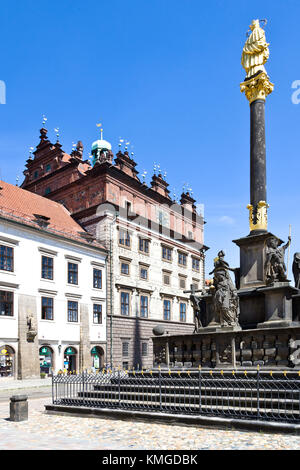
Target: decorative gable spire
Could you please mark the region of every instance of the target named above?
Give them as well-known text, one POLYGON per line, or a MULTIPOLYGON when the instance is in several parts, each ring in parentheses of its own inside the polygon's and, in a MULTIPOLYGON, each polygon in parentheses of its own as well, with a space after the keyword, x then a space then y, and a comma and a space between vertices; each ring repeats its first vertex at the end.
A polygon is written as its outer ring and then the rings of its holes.
POLYGON ((154 171, 154 175, 153 173, 151 184, 152 190, 156 191, 157 192, 163 196, 168 198, 169 200, 170 198, 169 193, 171 192, 167 189, 169 185, 166 181, 165 179, 166 175, 166 171, 163 176, 162 176, 159 164, 158 166, 155 166, 154 171), (155 174, 157 170, 158 174, 155 174))

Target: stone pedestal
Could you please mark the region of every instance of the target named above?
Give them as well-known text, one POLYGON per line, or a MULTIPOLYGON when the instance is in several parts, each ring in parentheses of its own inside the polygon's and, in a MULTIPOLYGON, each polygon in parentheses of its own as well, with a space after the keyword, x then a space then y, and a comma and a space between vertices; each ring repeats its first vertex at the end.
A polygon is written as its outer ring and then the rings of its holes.
MULTIPOLYGON (((240 324, 245 328, 254 328, 257 324, 265 322, 265 298, 263 288, 266 288, 265 270, 266 254, 266 246, 267 240, 273 237, 277 238, 271 232, 260 233, 251 233, 247 236, 233 241, 240 249, 240 288, 238 292, 240 303, 240 324)), ((280 243, 283 241, 279 239, 280 243)))
POLYGON ((216 315, 213 305, 213 296, 210 294, 207 295, 202 298, 205 300, 206 306, 206 317, 204 320, 204 322, 202 318, 203 324, 203 328, 199 329, 198 333, 207 332, 212 332, 219 331, 221 327, 220 324, 219 320, 216 315))
MULTIPOLYGON (((252 289, 252 288, 265 286, 265 271, 266 249, 266 243, 269 238, 279 238, 268 232, 263 233, 255 233, 233 241, 240 249, 240 290, 247 289, 252 289)), ((282 240, 280 240, 281 244, 282 240)))
POLYGON ((297 294, 298 290, 290 286, 289 282, 277 282, 273 285, 268 287, 260 288, 259 291, 263 293, 265 297, 265 321, 257 325, 258 328, 271 328, 286 327, 296 325, 296 322, 293 322, 293 302, 292 298, 293 294, 297 294))
POLYGON ((28 420, 28 400, 27 402, 28 396, 26 395, 15 395, 10 398, 10 420, 13 421, 19 422, 20 421, 28 420))

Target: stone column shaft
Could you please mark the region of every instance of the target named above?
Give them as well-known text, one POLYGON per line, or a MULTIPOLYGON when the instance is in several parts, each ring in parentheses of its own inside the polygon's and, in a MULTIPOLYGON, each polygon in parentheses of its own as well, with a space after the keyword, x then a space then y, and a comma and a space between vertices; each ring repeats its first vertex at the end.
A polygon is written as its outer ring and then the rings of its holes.
POLYGON ((260 99, 253 101, 250 105, 250 201, 255 213, 257 210, 257 206, 260 201, 266 201, 266 157, 265 134, 265 101, 260 99))

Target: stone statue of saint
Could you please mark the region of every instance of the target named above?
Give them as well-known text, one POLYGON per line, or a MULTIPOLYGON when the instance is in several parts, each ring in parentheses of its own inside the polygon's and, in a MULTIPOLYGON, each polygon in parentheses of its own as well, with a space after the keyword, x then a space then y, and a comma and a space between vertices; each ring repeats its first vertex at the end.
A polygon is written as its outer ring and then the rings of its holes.
POLYGON ((229 273, 225 270, 220 269, 220 270, 215 271, 214 278, 214 285, 215 289, 214 296, 214 305, 216 313, 219 315, 221 327, 224 326, 234 326, 238 325, 239 309, 239 300, 236 289, 231 280, 229 273))
POLYGON ((295 287, 298 289, 300 289, 300 253, 298 252, 294 254, 294 259, 292 268, 295 282, 295 287))
POLYGON ((253 20, 250 26, 251 33, 247 39, 243 49, 241 61, 242 65, 246 72, 246 77, 249 78, 258 73, 263 72, 267 75, 264 65, 267 61, 269 57, 269 43, 266 43, 265 32, 260 26, 259 19, 253 20))
MULTIPOLYGON (((214 267, 213 271, 210 272, 209 275, 213 274, 215 271, 221 268, 231 271, 234 273, 236 288, 239 289, 240 287, 240 268, 230 268, 228 263, 224 260, 225 254, 226 253, 222 250, 218 252, 218 255, 214 262, 214 267)), ((229 277, 231 280, 230 276, 229 277)))
POLYGON ((288 242, 283 247, 279 247, 280 242, 276 237, 272 237, 267 240, 267 244, 266 257, 265 268, 266 280, 267 284, 272 284, 276 281, 281 282, 287 281, 286 272, 286 266, 284 260, 285 255, 285 251, 291 243, 291 238, 289 235, 288 242))
POLYGON ((206 293, 205 289, 197 290, 196 291, 195 286, 193 283, 190 287, 190 290, 182 291, 185 293, 189 293, 190 295, 190 300, 193 308, 194 316, 194 323, 195 327, 194 332, 198 332, 199 329, 203 327, 201 319, 205 314, 206 312, 206 303, 203 297, 207 294, 206 293), (196 292, 201 292, 201 295, 196 295, 196 292))
POLYGON ((33 315, 29 313, 27 316, 27 341, 29 342, 33 342, 37 334, 37 331, 35 327, 34 326, 34 320, 33 315))
POLYGON ((229 267, 229 264, 224 260, 225 254, 223 250, 218 253, 218 257, 215 259, 213 271, 209 274, 214 274, 214 278, 213 285, 215 289, 213 299, 215 311, 219 317, 221 326, 238 326, 239 310, 239 300, 236 288, 233 283, 228 270, 235 272, 235 270, 229 267))
MULTIPOLYGON (((194 332, 198 332, 200 328, 202 328, 203 327, 201 319, 206 312, 206 304, 204 299, 200 296, 195 295, 195 293, 191 293, 190 298, 193 307, 194 315, 194 323, 195 327, 194 332)), ((204 296, 205 294, 205 289, 203 292, 204 296)))

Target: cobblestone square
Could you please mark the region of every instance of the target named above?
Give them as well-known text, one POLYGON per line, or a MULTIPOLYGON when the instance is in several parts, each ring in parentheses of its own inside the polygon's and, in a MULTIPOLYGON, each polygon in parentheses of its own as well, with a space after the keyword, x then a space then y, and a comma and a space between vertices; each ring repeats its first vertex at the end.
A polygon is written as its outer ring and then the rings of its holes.
POLYGON ((22 422, 10 422, 9 417, 9 405, 8 401, 0 403, 0 450, 11 450, 15 449, 24 450, 289 450, 300 450, 300 437, 296 436, 280 434, 268 434, 252 432, 241 432, 233 430, 222 430, 191 426, 174 425, 106 419, 48 415, 44 414, 44 405, 50 402, 50 398, 41 398, 29 399, 29 420, 22 422))

